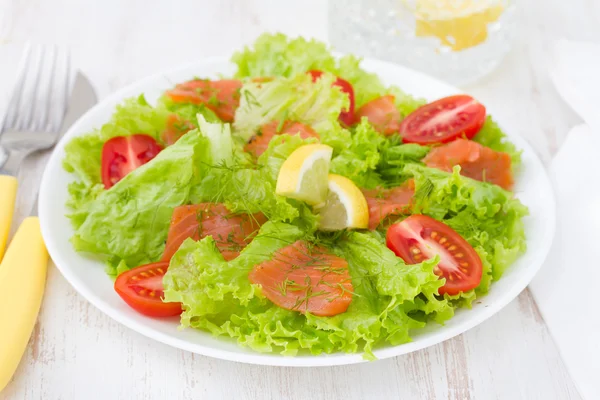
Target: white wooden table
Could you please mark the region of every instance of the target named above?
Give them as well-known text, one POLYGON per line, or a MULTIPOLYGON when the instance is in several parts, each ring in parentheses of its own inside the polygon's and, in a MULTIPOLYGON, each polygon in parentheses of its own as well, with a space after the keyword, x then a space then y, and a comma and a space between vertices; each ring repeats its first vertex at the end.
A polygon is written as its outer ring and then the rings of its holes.
MULTIPOLYGON (((114 322, 92 306, 71 288, 55 267, 51 266, 42 311, 25 356, 15 376, 0 399, 120 399, 157 398, 180 399, 199 398, 372 399, 576 399, 580 398, 530 294, 526 291, 493 318, 459 337, 415 353, 374 363, 343 367, 302 369, 251 366, 213 359, 178 350, 148 339, 114 322)), ((141 77, 211 55, 229 55, 232 50, 250 42, 264 30, 327 39, 327 7, 324 1, 233 1, 69 0, 0 0, 0 43, 21 43, 30 39, 38 42, 67 44, 71 47, 74 62, 94 83, 100 98, 141 77)), ((550 46, 558 38, 600 41, 600 4, 594 0, 522 0, 520 13, 524 22, 518 43, 499 69, 483 82, 467 89, 499 112, 495 115, 509 129, 517 131, 531 142, 544 160, 548 161, 568 129, 579 120, 558 97, 549 80, 550 46)))

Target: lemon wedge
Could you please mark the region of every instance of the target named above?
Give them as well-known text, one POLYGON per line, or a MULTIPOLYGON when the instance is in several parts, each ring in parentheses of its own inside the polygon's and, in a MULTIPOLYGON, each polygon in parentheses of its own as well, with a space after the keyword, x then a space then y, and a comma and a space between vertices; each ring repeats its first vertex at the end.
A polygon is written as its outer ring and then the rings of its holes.
POLYGON ((446 46, 455 51, 460 51, 477 45, 485 41, 488 35, 487 25, 499 19, 505 9, 505 0, 417 0, 415 12, 416 18, 416 36, 435 36, 446 46))
POLYGON ((352 228, 363 229, 368 227, 369 219, 369 212, 367 202, 361 190, 349 179, 340 175, 330 174, 328 184, 329 191, 325 205, 318 211, 321 217, 319 229, 330 231, 352 228))
POLYGON ((327 198, 328 192, 328 181, 329 167, 332 155, 333 149, 329 146, 321 144, 310 144, 298 148, 285 160, 279 172, 276 187, 276 194, 287 197, 303 201, 314 206, 319 206, 324 204, 327 198))

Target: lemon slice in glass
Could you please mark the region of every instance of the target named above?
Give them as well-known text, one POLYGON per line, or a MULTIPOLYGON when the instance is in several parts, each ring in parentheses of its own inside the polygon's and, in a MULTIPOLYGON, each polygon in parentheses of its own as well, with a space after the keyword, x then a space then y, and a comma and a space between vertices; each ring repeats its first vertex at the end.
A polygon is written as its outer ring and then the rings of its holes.
POLYGON ((333 149, 329 146, 321 144, 310 144, 298 148, 285 160, 279 172, 276 187, 276 194, 287 197, 303 201, 314 206, 320 206, 324 204, 327 198, 328 190, 328 181, 329 167, 333 149))
POLYGON ((415 6, 416 26, 416 36, 434 36, 440 39, 441 43, 455 51, 460 51, 477 45, 485 41, 488 35, 488 24, 497 21, 504 11, 506 0, 416 0, 415 6))
POLYGON ((363 229, 368 227, 369 217, 369 212, 367 202, 361 190, 349 179, 339 175, 329 174, 329 192, 324 206, 318 210, 321 218, 319 229, 328 231, 343 230, 341 229, 352 228, 363 229))

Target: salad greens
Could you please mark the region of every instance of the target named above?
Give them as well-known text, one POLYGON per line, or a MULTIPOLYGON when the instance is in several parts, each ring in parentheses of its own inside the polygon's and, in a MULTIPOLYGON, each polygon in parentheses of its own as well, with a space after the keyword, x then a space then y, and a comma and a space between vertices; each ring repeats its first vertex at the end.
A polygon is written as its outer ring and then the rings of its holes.
MULTIPOLYGON (((354 86, 356 108, 382 95, 393 94, 398 111, 404 117, 424 103, 393 87, 386 87, 377 76, 364 70, 355 56, 334 57, 327 47, 319 42, 265 34, 251 47, 233 55, 232 61, 237 65, 236 77, 244 82, 233 124, 223 124, 212 110, 200 104, 175 103, 164 97, 153 107, 142 97, 125 101, 101 129, 72 140, 65 148, 64 168, 78 178, 69 187, 69 215, 75 231, 72 240, 75 250, 99 255, 107 261, 109 275, 114 276, 133 267, 159 260, 164 249, 172 213, 176 206, 205 202, 224 203, 231 212, 262 213, 269 219, 238 257, 226 262, 211 236, 197 241, 187 239, 173 257, 163 282, 166 301, 182 302, 181 326, 207 330, 215 335, 229 337, 254 350, 292 355, 305 351, 315 354, 338 352, 362 352, 372 360, 374 348, 387 344, 396 345, 410 341, 413 333, 431 321, 442 323, 452 317, 457 307, 469 306, 479 296, 484 294, 526 248, 522 218, 528 211, 511 193, 495 185, 461 176, 459 166, 451 173, 426 167, 422 161, 431 147, 402 143, 398 136, 384 137, 365 118, 350 129, 338 123, 338 114, 349 106, 348 97, 332 83, 337 75, 354 86), (285 135, 275 135, 262 155, 254 159, 243 148, 264 123, 289 119, 302 122, 318 132, 321 142, 334 148, 330 172, 348 177, 360 188, 394 187, 410 181, 415 189, 413 213, 424 213, 450 226, 474 247, 483 262, 483 277, 478 288, 454 296, 437 294, 444 282, 433 271, 440 259, 436 258, 409 266, 386 247, 384 231, 317 232, 318 214, 303 203, 274 194, 279 169, 288 156, 299 147, 319 139, 285 135), (248 274, 256 264, 270 259, 276 251, 300 239, 321 244, 348 261, 354 292, 348 311, 332 317, 320 317, 279 308, 262 294, 260 286, 249 283, 248 274), (105 191, 100 173, 102 146, 108 139, 143 132, 163 144, 161 135, 173 113, 195 126, 172 146, 165 147, 154 159, 129 173, 110 189, 105 191), (306 71, 315 69, 326 73, 314 83, 306 71), (268 81, 254 81, 254 77, 273 77, 268 81)), ((509 153, 514 168, 519 166, 520 155, 490 116, 473 140, 494 150, 509 153)))
POLYGON ((78 214, 77 218, 80 223, 71 239, 76 250, 109 256, 111 261, 109 268, 123 260, 128 266, 132 267, 153 261, 159 258, 162 253, 173 208, 189 201, 191 188, 201 181, 207 169, 202 162, 208 158, 208 140, 197 129, 186 135, 174 145, 165 149, 150 163, 144 165, 127 175, 110 190, 103 190, 85 209, 85 215, 78 214))
POLYGON ((226 263, 216 247, 212 238, 208 237, 198 242, 187 240, 173 258, 165 281, 165 297, 167 301, 177 301, 187 305, 182 318, 182 325, 205 329, 215 334, 237 338, 238 342, 258 351, 279 351, 287 355, 296 355, 299 349, 307 349, 313 354, 337 351, 365 351, 368 357, 373 357, 371 351, 374 345, 384 339, 394 345, 410 340, 409 329, 425 326, 424 322, 410 317, 418 312, 425 313, 430 317, 442 321, 453 315, 453 307, 445 300, 437 300, 434 295, 442 284, 432 270, 435 261, 407 266, 389 250, 367 234, 352 232, 345 233, 333 248, 336 253, 348 260, 354 285, 354 297, 347 312, 333 317, 302 316, 296 312, 282 309, 261 296, 257 286, 249 284, 247 276, 253 266, 270 258, 273 252, 305 236, 305 232, 289 224, 268 222, 239 257, 226 263))
POLYGON ((262 83, 252 82, 245 84, 241 90, 241 101, 236 113, 233 126, 237 136, 246 141, 250 139, 260 126, 271 121, 291 119, 311 126, 319 133, 334 129, 338 126, 337 117, 342 109, 348 107, 348 97, 341 92, 337 87, 332 87, 334 78, 331 74, 313 83, 310 75, 304 74, 291 78, 284 78, 262 83))

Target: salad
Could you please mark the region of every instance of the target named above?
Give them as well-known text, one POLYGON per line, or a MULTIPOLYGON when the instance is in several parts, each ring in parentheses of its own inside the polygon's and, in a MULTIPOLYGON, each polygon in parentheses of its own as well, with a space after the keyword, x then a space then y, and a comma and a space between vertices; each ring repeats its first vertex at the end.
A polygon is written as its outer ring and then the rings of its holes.
POLYGON ((68 216, 75 230, 71 241, 76 250, 103 259, 116 291, 127 304, 139 312, 153 318, 180 316, 181 325, 236 340, 239 344, 261 352, 277 352, 285 355, 360 352, 372 360, 376 347, 403 344, 428 323, 443 324, 461 307, 471 307, 527 248, 522 219, 528 212, 511 191, 520 162, 520 153, 475 98, 460 94, 428 103, 382 83, 377 76, 362 69, 356 56, 334 57, 323 43, 268 33, 231 58, 238 68, 234 76, 218 78, 194 77, 167 90, 154 106, 142 96, 124 101, 103 127, 68 142, 63 166, 77 178, 69 187, 68 216))

